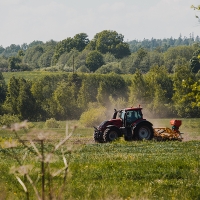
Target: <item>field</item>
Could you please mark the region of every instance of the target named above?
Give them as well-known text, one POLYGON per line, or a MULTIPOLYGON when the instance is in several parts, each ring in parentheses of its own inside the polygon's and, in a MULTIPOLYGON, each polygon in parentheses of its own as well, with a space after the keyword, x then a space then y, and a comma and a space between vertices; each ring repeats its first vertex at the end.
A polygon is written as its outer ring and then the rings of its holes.
POLYGON ((28 72, 4 72, 2 73, 6 83, 8 83, 11 77, 14 76, 16 77, 14 78, 18 78, 21 77, 27 80, 36 80, 44 76, 52 74, 62 74, 62 72, 55 72, 39 71, 30 71, 28 72))
MULTIPOLYGON (((73 126, 77 126, 76 130, 64 146, 65 154, 69 167, 65 189, 62 195, 63 199, 117 199, 167 199, 196 200, 200 198, 200 119, 182 119, 183 123, 180 129, 183 133, 184 141, 182 142, 169 141, 163 142, 150 141, 132 142, 126 142, 122 138, 112 143, 100 144, 93 143, 93 128, 85 128, 79 125, 78 121, 72 121, 68 122, 70 131, 73 126)), ((0 149, 0 157, 1 161, 0 166, 0 199, 26 199, 23 189, 13 174, 10 173, 10 168, 18 165, 13 156, 8 156, 9 149, 0 149)), ((50 134, 44 151, 48 151, 53 146, 58 143, 59 139, 64 137, 66 123, 62 121, 60 129, 47 130, 43 128, 44 123, 35 123, 35 132, 46 132, 50 134)), ((39 167, 38 161, 29 151, 24 162, 34 166, 30 174, 33 179, 36 180, 35 169, 39 167)), ((151 122, 157 126, 169 126, 169 119, 152 119, 151 122)), ((0 130, 0 140, 11 139, 14 133, 6 130, 0 130)), ((63 167, 62 157, 59 153, 55 154, 60 158, 51 163, 53 169, 63 167)), ((23 157, 25 152, 22 145, 12 149, 14 155, 23 157)), ((61 182, 61 177, 57 177, 54 184, 54 190, 57 191, 61 182)), ((30 199, 35 199, 34 192, 30 186, 30 199)), ((19 135, 24 138, 28 136, 20 130, 19 135)), ((39 178, 37 185, 41 185, 39 178)))

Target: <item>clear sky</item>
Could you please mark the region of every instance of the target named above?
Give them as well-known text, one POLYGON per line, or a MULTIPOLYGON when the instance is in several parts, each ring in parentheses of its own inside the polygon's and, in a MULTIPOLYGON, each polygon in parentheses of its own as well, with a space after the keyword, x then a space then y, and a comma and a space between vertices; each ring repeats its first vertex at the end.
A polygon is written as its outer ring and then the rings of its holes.
POLYGON ((6 47, 12 44, 21 44, 26 43, 28 44, 35 40, 39 40, 45 42, 51 40, 59 41, 75 35, 79 33, 86 33, 89 37, 89 39, 93 39, 94 35, 104 30, 113 30, 123 35, 125 41, 130 41, 136 39, 140 40, 153 38, 160 39, 173 37, 177 39, 180 35, 188 37, 192 34, 200 36, 200 24, 194 16, 200 14, 200 13, 190 8, 191 5, 200 5, 200 0, 0 0, 0 17, 1 21, 0 26, 0 45, 6 47))

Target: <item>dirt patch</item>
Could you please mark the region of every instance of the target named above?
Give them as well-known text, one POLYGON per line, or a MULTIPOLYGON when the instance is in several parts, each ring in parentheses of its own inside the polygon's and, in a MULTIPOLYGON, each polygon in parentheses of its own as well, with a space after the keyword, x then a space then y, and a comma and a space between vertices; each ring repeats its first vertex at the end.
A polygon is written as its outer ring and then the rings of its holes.
POLYGON ((188 134, 184 134, 183 137, 183 142, 195 140, 200 140, 200 136, 191 136, 188 134))

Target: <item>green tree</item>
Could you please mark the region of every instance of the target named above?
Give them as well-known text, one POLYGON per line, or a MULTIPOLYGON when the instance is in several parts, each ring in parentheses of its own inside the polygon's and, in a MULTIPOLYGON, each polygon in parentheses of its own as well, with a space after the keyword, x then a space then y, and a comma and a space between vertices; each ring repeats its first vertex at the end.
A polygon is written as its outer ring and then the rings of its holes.
POLYGON ((26 79, 20 78, 19 81, 19 86, 20 88, 17 100, 17 108, 18 114, 22 120, 35 120, 36 110, 36 103, 34 98, 31 92, 31 82, 24 80, 26 79))
POLYGON ((19 57, 11 56, 13 57, 9 57, 8 61, 9 63, 8 69, 11 71, 17 70, 21 69, 20 68, 21 59, 19 57))
POLYGON ((173 84, 172 80, 168 74, 167 69, 166 67, 162 66, 163 67, 156 66, 152 67, 151 67, 150 71, 145 75, 145 80, 147 87, 147 91, 148 103, 147 108, 152 111, 150 113, 157 117, 166 117, 170 115, 171 113, 171 107, 170 105, 173 94, 173 84))
POLYGON ((103 55, 99 52, 95 50, 95 51, 90 52, 87 56, 86 59, 86 67, 92 72, 96 71, 96 70, 104 64, 103 55))
POLYGON ((195 49, 193 48, 195 47, 189 46, 179 46, 175 47, 172 47, 167 50, 164 54, 164 64, 168 69, 169 72, 173 72, 174 66, 175 65, 177 60, 179 60, 183 58, 188 61, 190 60, 193 54, 195 49))
POLYGON ((141 72, 141 71, 137 69, 131 81, 131 83, 129 95, 129 100, 130 104, 134 106, 135 105, 140 105, 138 104, 145 106, 148 101, 148 97, 147 92, 148 90, 147 85, 144 79, 144 77, 141 72))
POLYGON ((42 46, 41 45, 37 45, 29 48, 28 49, 26 52, 24 57, 23 58, 23 62, 28 64, 32 69, 39 68, 40 68, 39 61, 40 58, 44 52, 44 50, 42 46))
POLYGON ((103 54, 105 54, 109 52, 115 56, 117 58, 122 58, 126 56, 130 55, 130 51, 128 43, 124 42, 124 36, 121 34, 119 34, 115 31, 113 31, 105 30, 101 32, 96 34, 93 39, 90 46, 90 49, 94 50, 94 49, 102 53, 103 54))
POLYGON ((21 49, 19 45, 11 44, 10 46, 6 47, 2 53, 3 56, 7 57, 16 56, 19 50, 21 49))
POLYGON ((4 114, 4 112, 3 103, 4 103, 6 98, 7 86, 5 82, 5 80, 1 72, 0 73, 0 115, 4 114))
POLYGON ((0 73, 0 104, 1 104, 5 101, 6 97, 7 87, 5 80, 1 72, 0 73))
POLYGON ((9 63, 8 59, 2 56, 0 56, 0 71, 7 71, 8 69, 9 63))
POLYGON ((99 86, 99 82, 101 81, 101 75, 93 74, 88 75, 90 76, 85 76, 83 81, 82 82, 80 89, 78 93, 78 99, 77 97, 78 106, 83 110, 87 110, 88 106, 90 102, 92 103, 97 102, 97 98, 96 100, 97 95, 97 91, 99 86))
POLYGON ((32 84, 31 91, 36 101, 37 106, 37 112, 38 120, 45 120, 48 118, 49 118, 53 117, 52 108, 53 107, 52 104, 53 104, 52 99, 53 94, 57 87, 58 82, 59 82, 64 78, 59 76, 53 75, 48 75, 44 77, 43 77, 37 81, 32 84), (49 108, 51 107, 51 109, 49 108), (50 105, 51 103, 51 106, 50 105))
POLYGON ((5 50, 1 44, 0 46, 0 53, 1 55, 4 51, 5 50))
POLYGON ((64 82, 59 82, 58 86, 54 92, 53 95, 53 99, 56 104, 56 108, 57 114, 56 112, 56 117, 62 120, 70 119, 74 119, 77 118, 78 110, 79 110, 76 102, 75 93, 75 84, 69 85, 68 83, 64 82))
POLYGON ((192 70, 193 73, 197 73, 200 69, 200 49, 196 50, 193 54, 193 56, 191 60, 190 61, 190 66, 192 70))
POLYGON ((20 89, 19 80, 13 76, 14 77, 11 77, 8 84, 8 88, 6 96, 6 100, 4 105, 6 110, 12 114, 16 114, 17 116, 18 112, 17 105, 18 105, 18 101, 17 101, 19 94, 20 89))
POLYGON ((117 74, 121 74, 122 72, 121 67, 120 69, 119 63, 115 62, 110 62, 112 63, 109 63, 105 65, 103 65, 95 71, 96 73, 105 74, 112 73, 112 72, 117 74))
POLYGON ((79 33, 81 34, 76 34, 73 39, 74 41, 74 48, 78 50, 79 52, 83 51, 89 42, 88 35, 85 33, 79 33))
POLYGON ((135 73, 136 69, 138 69, 144 73, 146 73, 149 69, 150 68, 149 65, 149 58, 147 57, 148 53, 146 49, 142 48, 140 48, 135 54, 135 55, 132 60, 131 65, 129 68, 130 73, 135 73), (144 59, 147 58, 147 60, 144 59))
POLYGON ((52 59, 54 53, 54 49, 51 49, 49 50, 44 53, 43 53, 39 59, 38 63, 41 68, 48 67, 52 66, 51 65, 52 59))
POLYGON ((75 49, 79 51, 82 51, 86 46, 89 42, 89 40, 87 34, 83 33, 82 33, 74 35, 74 38, 68 37, 67 39, 63 40, 56 45, 55 50, 53 57, 53 61, 52 61, 54 65, 57 63, 59 58, 63 53, 68 52, 68 53, 73 49, 75 49))
POLYGON ((111 104, 110 99, 111 96, 112 98, 112 99, 116 100, 120 98, 122 98, 126 100, 128 99, 127 94, 128 88, 126 83, 124 79, 119 75, 112 73, 113 74, 103 75, 101 77, 101 82, 100 80, 97 96, 97 100, 100 104, 104 106, 108 106, 111 104))
POLYGON ((188 66, 183 66, 179 68, 178 68, 174 74, 174 78, 173 76, 174 82, 174 93, 173 98, 172 98, 175 110, 180 117, 197 117, 197 107, 193 105, 196 101, 196 95, 198 92, 198 90, 196 90, 197 93, 195 94, 193 90, 194 90, 195 81, 195 77, 191 70, 188 66))

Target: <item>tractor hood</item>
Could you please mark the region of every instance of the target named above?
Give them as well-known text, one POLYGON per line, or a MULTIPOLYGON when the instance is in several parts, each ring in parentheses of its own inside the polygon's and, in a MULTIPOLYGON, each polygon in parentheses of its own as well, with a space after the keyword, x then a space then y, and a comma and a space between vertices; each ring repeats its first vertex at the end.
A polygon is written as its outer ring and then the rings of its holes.
POLYGON ((96 128, 99 130, 104 131, 106 127, 111 126, 115 126, 119 128, 122 127, 122 120, 120 119, 110 119, 112 120, 104 121, 96 128))

